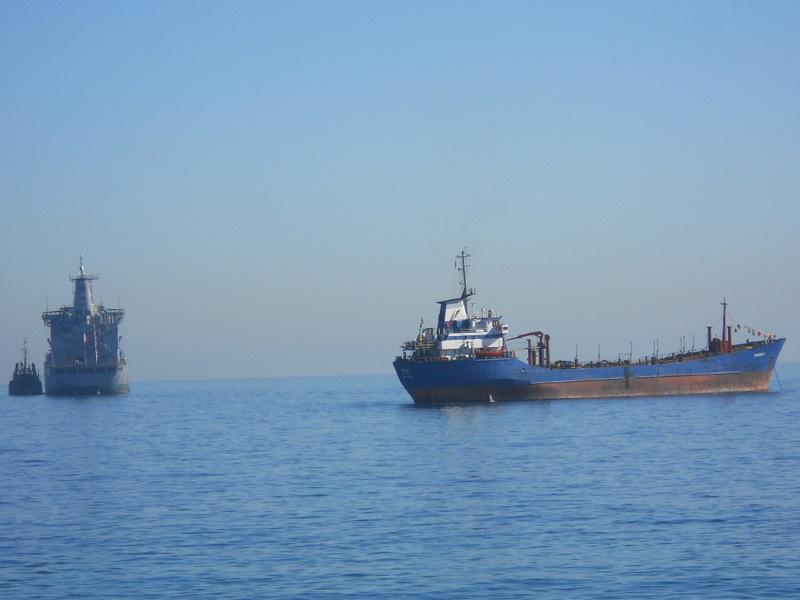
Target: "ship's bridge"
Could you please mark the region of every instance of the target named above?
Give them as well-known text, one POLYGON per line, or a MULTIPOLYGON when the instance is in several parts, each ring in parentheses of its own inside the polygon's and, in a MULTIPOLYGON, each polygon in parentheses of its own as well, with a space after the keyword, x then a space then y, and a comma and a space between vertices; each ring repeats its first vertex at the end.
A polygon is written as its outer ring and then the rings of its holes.
POLYGON ((432 329, 423 329, 421 322, 419 335, 416 340, 403 345, 404 350, 412 350, 416 354, 425 357, 429 356, 451 358, 477 357, 482 358, 501 356, 506 355, 505 336, 508 332, 508 326, 502 322, 501 316, 494 311, 481 309, 480 316, 470 311, 468 302, 475 292, 467 284, 467 259, 469 255, 463 250, 456 258, 456 267, 462 275, 462 291, 461 296, 439 301, 439 311, 435 336, 432 329))
POLYGON ((477 349, 503 350, 504 346, 504 337, 508 331, 508 326, 502 322, 501 317, 490 309, 487 314, 476 315, 470 314, 467 303, 470 293, 458 298, 439 301, 440 307, 437 331, 437 349, 444 355, 468 353, 477 349))

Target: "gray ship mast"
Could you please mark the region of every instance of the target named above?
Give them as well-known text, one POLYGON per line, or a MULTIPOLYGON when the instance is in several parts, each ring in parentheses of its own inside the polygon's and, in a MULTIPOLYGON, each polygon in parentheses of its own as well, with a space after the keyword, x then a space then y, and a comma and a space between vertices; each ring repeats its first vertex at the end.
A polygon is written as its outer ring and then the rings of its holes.
POLYGON ((94 310, 93 290, 91 282, 99 278, 94 275, 90 275, 86 274, 83 262, 83 255, 80 255, 80 264, 78 276, 70 276, 70 280, 74 283, 74 290, 73 309, 78 314, 93 314, 94 310))
POLYGON ((466 259, 471 257, 464 249, 460 254, 456 256, 456 268, 461 274, 462 293, 461 298, 465 299, 474 294, 474 290, 467 287, 467 269, 470 265, 466 264, 466 259))

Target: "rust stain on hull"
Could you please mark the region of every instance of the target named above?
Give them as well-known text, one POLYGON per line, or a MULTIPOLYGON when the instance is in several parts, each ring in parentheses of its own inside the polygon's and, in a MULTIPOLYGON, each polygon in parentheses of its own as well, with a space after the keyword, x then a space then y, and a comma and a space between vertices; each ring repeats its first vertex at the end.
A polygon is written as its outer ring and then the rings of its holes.
POLYGON ((411 394, 414 401, 421 404, 448 402, 475 402, 488 401, 490 395, 492 400, 530 400, 575 399, 686 395, 715 393, 768 392, 771 370, 745 373, 689 375, 561 382, 548 382, 511 385, 498 385, 486 384, 415 389, 411 394))

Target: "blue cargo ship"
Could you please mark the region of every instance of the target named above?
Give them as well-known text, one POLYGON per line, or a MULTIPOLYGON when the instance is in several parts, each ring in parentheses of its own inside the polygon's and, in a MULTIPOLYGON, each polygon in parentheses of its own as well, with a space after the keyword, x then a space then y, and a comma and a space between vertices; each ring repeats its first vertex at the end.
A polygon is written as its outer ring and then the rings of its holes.
POLYGON ((416 338, 402 345, 402 353, 393 363, 400 381, 416 404, 489 402, 503 400, 620 397, 768 391, 772 373, 785 340, 763 332, 749 329, 759 339, 736 344, 732 340, 734 325, 727 324, 727 302, 723 301, 722 338, 714 337, 709 325, 707 347, 702 350, 683 351, 666 356, 654 352, 653 356, 637 360, 630 356, 611 362, 550 361, 550 336, 540 331, 533 331, 510 337, 508 326, 492 309, 476 314, 469 310, 468 299, 475 294, 467 285, 467 254, 463 252, 456 258, 463 285, 460 297, 440 301, 436 329, 420 327, 416 338), (520 360, 507 345, 509 341, 527 339, 526 361, 520 360))

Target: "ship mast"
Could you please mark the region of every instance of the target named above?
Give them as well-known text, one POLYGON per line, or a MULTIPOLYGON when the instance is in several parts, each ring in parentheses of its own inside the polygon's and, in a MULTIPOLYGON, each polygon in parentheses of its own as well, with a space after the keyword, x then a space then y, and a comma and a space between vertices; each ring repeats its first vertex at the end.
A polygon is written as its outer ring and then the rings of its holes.
POLYGON ((97 276, 86 273, 83 260, 83 256, 81 253, 80 258, 79 272, 78 275, 69 277, 74 284, 73 310, 77 313, 92 315, 95 313, 92 285, 91 282, 97 279, 97 276))
POLYGON ((462 280, 461 282, 463 287, 462 292, 462 298, 465 299, 474 293, 473 290, 468 289, 467 284, 467 268, 466 259, 471 257, 464 249, 460 254, 456 256, 456 264, 457 270, 462 274, 462 280), (458 265, 458 261, 460 261, 460 266, 458 265))
POLYGON ((727 333, 727 303, 726 298, 723 298, 723 302, 721 304, 723 308, 722 329, 722 348, 724 353, 730 350, 726 345, 726 340, 729 347, 730 343, 730 338, 726 337, 727 333))

